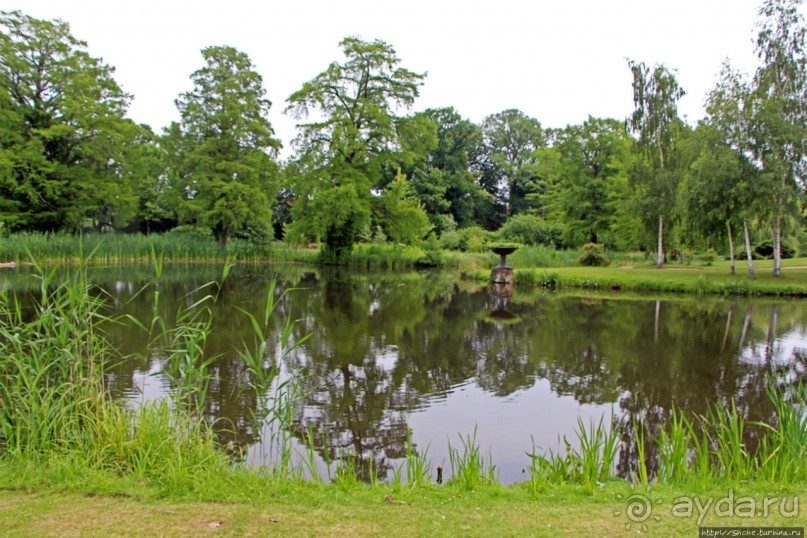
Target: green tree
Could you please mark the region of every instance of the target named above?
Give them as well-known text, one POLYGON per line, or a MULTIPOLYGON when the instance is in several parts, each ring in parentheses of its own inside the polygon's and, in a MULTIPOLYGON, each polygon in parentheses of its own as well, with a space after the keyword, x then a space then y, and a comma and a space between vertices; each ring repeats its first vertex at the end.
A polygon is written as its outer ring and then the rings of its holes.
POLYGON ((754 162, 753 121, 754 110, 751 86, 739 72, 733 70, 728 60, 723 65, 716 87, 708 93, 706 125, 718 133, 725 148, 706 138, 704 159, 698 165, 698 174, 708 171, 708 175, 689 187, 696 191, 690 197, 686 219, 690 221, 701 221, 697 227, 703 231, 704 219, 713 221, 706 227, 715 228, 714 219, 722 219, 726 225, 730 244, 732 223, 742 224, 749 276, 755 277, 748 221, 765 212, 767 204, 759 202, 771 198, 765 182, 761 181, 758 167, 754 162), (737 162, 732 166, 728 161, 727 148, 737 162))
POLYGON ((172 128, 175 140, 176 164, 179 168, 174 178, 180 180, 179 191, 184 194, 186 205, 185 220, 193 220, 211 228, 221 245, 225 246, 231 234, 251 223, 260 223, 268 228, 271 222, 271 207, 279 169, 273 158, 280 147, 267 116, 271 103, 265 96, 262 78, 255 70, 247 54, 228 46, 214 46, 201 50, 206 65, 192 74, 193 90, 181 94, 176 102, 181 116, 181 124, 172 128))
POLYGON ((569 126, 557 133, 556 148, 560 151, 563 180, 558 186, 557 202, 560 206, 568 237, 572 244, 601 242, 610 230, 617 207, 612 196, 614 192, 613 184, 618 174, 623 174, 631 144, 623 123, 616 120, 589 117, 582 125, 569 126))
POLYGON ((379 40, 368 42, 348 36, 339 43, 346 58, 342 64, 335 62, 289 97, 287 111, 299 120, 315 113, 317 120, 300 125, 301 132, 296 141, 300 172, 294 185, 295 202, 292 211, 293 218, 292 231, 295 236, 313 235, 324 240, 323 259, 326 263, 343 263, 348 259, 358 232, 369 224, 371 188, 382 176, 382 168, 392 152, 401 150, 398 126, 402 121, 395 113, 396 107, 410 107, 419 93, 419 88, 425 76, 400 67, 395 51, 389 44, 379 40))
POLYGON ((379 221, 385 233, 393 242, 403 244, 413 244, 423 239, 432 228, 428 216, 421 203, 417 198, 406 176, 399 171, 394 180, 386 186, 381 196, 374 200, 375 210, 379 217, 379 221))
POLYGON ((496 210, 499 218, 494 222, 485 224, 498 228, 507 216, 524 212, 532 207, 529 201, 528 195, 542 192, 542 186, 535 170, 535 151, 545 145, 545 134, 539 121, 515 109, 509 109, 486 117, 482 124, 483 142, 475 157, 475 168, 480 174, 480 184, 485 190, 496 198, 496 210))
POLYGON ((113 68, 86 53, 86 43, 73 37, 65 22, 39 20, 15 11, 0 13, 0 201, 0 220, 10 229, 54 230, 80 228, 91 219, 98 226, 112 222, 116 216, 128 214, 134 200, 131 188, 123 179, 124 147, 136 131, 136 126, 124 117, 129 98, 112 78, 113 68))
POLYGON ((773 203, 773 240, 774 274, 779 276, 781 272, 781 238, 784 218, 788 209, 795 210, 796 187, 803 184, 807 167, 807 52, 805 48, 805 36, 807 32, 799 7, 803 4, 802 0, 766 0, 759 10, 758 33, 756 41, 756 53, 761 63, 755 74, 753 95, 754 119, 753 123, 754 141, 753 148, 755 156, 762 166, 762 177, 774 188, 773 203))
POLYGON ((709 247, 726 240, 729 246, 730 264, 730 271, 733 275, 735 271, 734 257, 734 231, 741 227, 743 220, 743 199, 744 187, 742 179, 750 174, 754 168, 725 143, 719 131, 706 123, 702 123, 695 130, 689 142, 693 156, 692 163, 684 172, 680 191, 682 214, 685 232, 689 245, 704 240, 709 247))
POLYGON ((491 199, 478 184, 474 173, 470 170, 472 158, 482 139, 480 127, 465 119, 452 107, 431 109, 415 114, 415 118, 422 120, 424 125, 420 139, 429 141, 420 145, 420 151, 409 151, 409 160, 402 160, 402 170, 411 178, 410 182, 437 232, 450 231, 454 226, 465 227, 477 224, 483 207, 491 199))
POLYGON ((178 222, 176 211, 177 197, 174 193, 170 180, 165 138, 157 136, 147 125, 141 125, 141 130, 129 146, 130 162, 129 170, 137 195, 137 209, 133 224, 134 229, 148 234, 154 231, 165 231, 175 226, 178 222))
POLYGON ((638 136, 637 146, 647 158, 649 170, 637 169, 637 177, 646 189, 644 208, 645 213, 653 212, 657 215, 658 225, 657 267, 662 268, 664 258, 663 237, 665 216, 669 216, 675 205, 676 175, 671 164, 674 141, 675 124, 679 121, 677 115, 677 102, 686 93, 678 84, 674 74, 663 65, 657 64, 651 69, 643 63, 627 60, 633 75, 633 97, 635 108, 628 121, 629 126, 638 136))

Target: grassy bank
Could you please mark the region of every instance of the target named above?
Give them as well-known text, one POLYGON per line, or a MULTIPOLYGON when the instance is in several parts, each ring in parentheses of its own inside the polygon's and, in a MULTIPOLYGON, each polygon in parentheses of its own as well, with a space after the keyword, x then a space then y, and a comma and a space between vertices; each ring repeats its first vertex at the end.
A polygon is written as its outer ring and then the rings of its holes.
MULTIPOLYGON (((782 277, 775 277, 772 272, 772 261, 756 261, 757 276, 754 280, 747 276, 746 264, 738 262, 735 276, 730 274, 728 262, 720 261, 711 266, 693 266, 670 264, 661 270, 649 265, 638 265, 598 267, 558 267, 550 268, 514 266, 514 276, 516 285, 543 287, 549 289, 574 288, 605 291, 609 290, 646 291, 702 294, 745 295, 767 295, 801 297, 807 296, 807 258, 784 260, 782 277)), ((475 276, 482 281, 490 278, 490 270, 478 269, 475 276)))
MULTIPOLYGON (((730 275, 728 261, 717 261, 710 265, 670 263, 658 271, 643 253, 606 253, 611 262, 609 267, 583 267, 575 265, 583 250, 562 251, 538 246, 520 248, 508 258, 508 263, 515 268, 515 278, 518 285, 560 289, 617 290, 734 295, 771 295, 800 297, 807 296, 807 258, 783 260, 784 274, 780 277, 772 276, 772 262, 767 260, 756 261, 757 279, 747 277, 747 262, 737 261, 736 275, 730 275)), ((17 234, 0 238, 0 262, 27 262, 32 258, 40 262, 78 262, 84 253, 93 252, 93 261, 104 263, 151 260, 156 254, 166 261, 211 261, 228 260, 285 262, 315 264, 319 258, 319 249, 290 246, 280 241, 259 245, 233 238, 224 249, 212 237, 187 230, 147 236, 135 234, 91 234, 83 236, 64 234, 17 234)), ((463 252, 442 250, 438 245, 407 246, 384 243, 358 243, 354 249, 348 266, 356 268, 407 269, 422 267, 439 267, 458 271, 466 278, 487 282, 491 270, 498 262, 498 257, 490 252, 463 252)))
POLYGON ((648 491, 632 489, 627 484, 609 483, 593 493, 585 493, 571 485, 559 486, 536 498, 520 487, 486 488, 468 493, 451 487, 439 487, 396 490, 386 486, 367 486, 348 489, 304 483, 292 487, 268 486, 261 498, 232 501, 181 501, 128 496, 103 496, 66 492, 52 487, 34 491, 0 490, 0 524, 4 536, 386 536, 633 536, 647 534, 654 536, 697 536, 699 526, 804 527, 807 523, 804 508, 807 498, 800 492, 769 484, 734 486, 719 484, 699 492, 661 485, 648 491), (748 518, 732 509, 731 515, 716 515, 714 505, 730 496, 736 505, 738 498, 762 507, 766 499, 777 499, 766 514, 748 518), (627 515, 629 497, 640 494, 654 502, 652 514, 644 522, 627 515), (697 499, 702 505, 711 504, 701 519, 699 511, 672 513, 676 498, 697 499), (800 512, 791 517, 796 494, 800 512), (780 511, 780 500, 786 499, 785 511, 780 511))

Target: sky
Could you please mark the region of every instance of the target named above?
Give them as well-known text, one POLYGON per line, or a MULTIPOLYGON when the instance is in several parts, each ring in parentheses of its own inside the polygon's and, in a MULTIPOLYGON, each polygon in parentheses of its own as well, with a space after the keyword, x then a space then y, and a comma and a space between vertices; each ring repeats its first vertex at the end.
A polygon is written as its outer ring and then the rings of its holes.
POLYGON ((581 123, 589 116, 625 119, 633 109, 630 71, 625 58, 672 67, 687 94, 680 102, 679 111, 691 124, 703 117, 703 101, 715 82, 723 60, 729 57, 735 67, 751 73, 756 67, 753 45, 759 0, 514 0, 478 1, 412 0, 392 3, 381 0, 214 1, 208 0, 100 0, 0 0, 0 10, 18 10, 40 19, 61 19, 69 23, 74 37, 88 42, 88 52, 116 68, 115 78, 124 90, 133 95, 128 117, 157 131, 180 118, 173 100, 192 87, 189 75, 203 65, 200 49, 210 45, 232 45, 248 55, 263 78, 267 96, 273 104, 269 117, 288 157, 297 122, 284 112, 287 97, 335 61, 344 60, 338 44, 344 36, 357 36, 365 40, 382 39, 394 47, 404 68, 428 74, 412 112, 449 105, 474 123, 505 109, 516 108, 551 128, 581 123))

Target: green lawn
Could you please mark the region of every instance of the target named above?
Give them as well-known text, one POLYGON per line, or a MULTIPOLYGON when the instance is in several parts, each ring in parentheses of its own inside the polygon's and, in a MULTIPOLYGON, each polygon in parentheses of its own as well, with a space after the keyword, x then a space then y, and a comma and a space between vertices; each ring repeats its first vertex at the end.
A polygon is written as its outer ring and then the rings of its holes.
POLYGON ((643 533, 656 536, 697 536, 699 513, 697 506, 712 505, 702 513, 701 526, 803 527, 807 524, 805 488, 783 491, 774 485, 743 485, 732 488, 715 486, 711 491, 694 493, 681 488, 662 487, 640 492, 621 482, 611 482, 591 495, 574 485, 556 486, 534 497, 522 486, 492 487, 470 492, 446 486, 395 489, 384 485, 343 488, 333 485, 298 484, 296 488, 283 487, 259 501, 198 502, 111 496, 97 496, 51 490, 31 491, 0 490, 0 527, 4 536, 270 536, 633 536, 643 533), (636 493, 650 500, 653 508, 647 519, 627 517, 627 500, 636 493), (760 513, 767 498, 771 502, 767 516, 742 517, 751 502, 760 513), (687 498, 695 508, 690 515, 686 510, 687 498))
MULTIPOLYGON (((710 266, 685 265, 672 263, 659 270, 649 264, 612 265, 607 267, 559 267, 547 268, 514 266, 515 284, 541 286, 549 288, 583 288, 595 290, 623 290, 726 294, 733 295, 772 295, 807 296, 807 258, 784 259, 782 275, 777 277, 772 274, 772 261, 766 260, 754 262, 758 278, 752 280, 747 273, 747 262, 737 262, 736 274, 730 275, 729 263, 725 261, 716 262, 710 266)), ((480 270, 480 277, 489 278, 489 271, 480 270)))

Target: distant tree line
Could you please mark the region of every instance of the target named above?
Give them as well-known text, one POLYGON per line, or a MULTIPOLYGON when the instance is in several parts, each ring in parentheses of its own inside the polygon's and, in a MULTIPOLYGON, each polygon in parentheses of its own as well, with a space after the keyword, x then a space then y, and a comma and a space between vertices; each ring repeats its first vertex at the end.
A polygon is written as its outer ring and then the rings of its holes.
POLYGON ((691 126, 678 116, 677 102, 684 93, 672 69, 629 60, 635 109, 628 119, 590 117, 581 124, 553 130, 515 108, 493 113, 477 125, 449 106, 409 114, 426 76, 403 68, 391 44, 348 37, 339 44, 343 55, 286 99, 286 112, 300 121, 292 157, 279 161, 280 144, 267 117, 270 105, 261 77, 246 54, 228 45, 202 49, 203 65, 189 76, 194 87, 175 99, 181 120, 158 133, 125 117, 130 98, 114 80, 114 69, 86 52, 86 44, 71 35, 67 22, 35 19, 20 12, 0 12, 0 233, 94 229, 152 233, 187 225, 208 230, 224 245, 233 236, 258 241, 322 242, 324 261, 343 262, 357 241, 391 241, 410 245, 434 237, 499 231, 500 236, 524 243, 571 247, 597 242, 615 249, 642 249, 656 253, 658 266, 674 251, 715 249, 735 257, 735 244, 744 246, 750 262, 752 244, 768 240, 776 274, 780 273, 783 244, 797 242, 803 227, 807 128, 807 75, 802 0, 765 0, 759 9, 756 40, 757 68, 753 74, 738 73, 727 60, 706 100, 707 117, 691 126))

